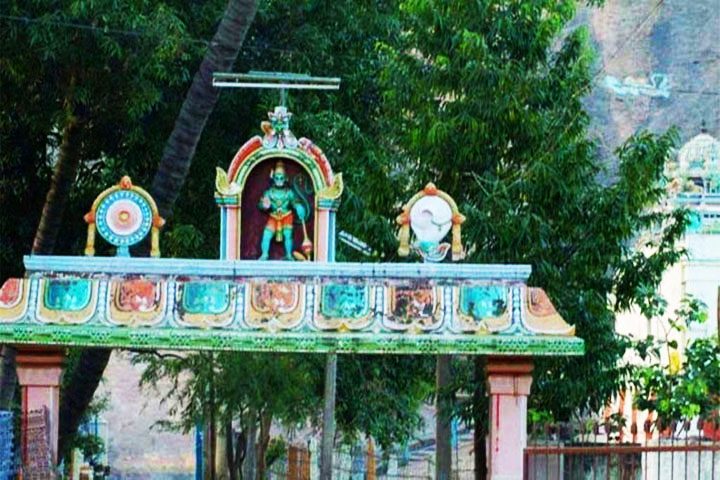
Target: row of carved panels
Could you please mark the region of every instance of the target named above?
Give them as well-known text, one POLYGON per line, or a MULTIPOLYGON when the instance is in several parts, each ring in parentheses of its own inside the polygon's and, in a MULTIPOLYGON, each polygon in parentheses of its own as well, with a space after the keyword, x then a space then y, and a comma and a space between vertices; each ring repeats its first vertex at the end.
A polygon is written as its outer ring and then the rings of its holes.
POLYGON ((565 323, 542 290, 518 285, 491 284, 470 286, 404 286, 331 283, 323 284, 296 282, 155 281, 141 278, 104 280, 77 278, 9 279, 0 290, 0 323, 24 322, 69 325, 105 324, 121 327, 213 328, 239 330, 293 331, 297 330, 394 332, 483 333, 574 335, 574 328, 565 323))

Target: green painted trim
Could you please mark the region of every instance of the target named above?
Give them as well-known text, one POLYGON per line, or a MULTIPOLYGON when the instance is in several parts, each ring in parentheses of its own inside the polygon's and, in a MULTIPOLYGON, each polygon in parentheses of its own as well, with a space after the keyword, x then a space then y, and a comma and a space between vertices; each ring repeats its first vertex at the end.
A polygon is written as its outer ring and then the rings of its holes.
POLYGON ((283 158, 295 161, 301 165, 308 174, 312 181, 315 193, 329 186, 326 181, 321 170, 313 156, 300 148, 268 148, 262 147, 253 152, 245 158, 234 178, 230 180, 240 186, 241 192, 245 187, 245 183, 251 172, 255 167, 265 160, 271 158, 283 158))
POLYGON ((317 202, 319 208, 329 210, 336 210, 339 208, 340 204, 340 200, 319 199, 317 202))
POLYGON ((15 325, 0 325, 0 343, 140 349, 203 350, 274 352, 404 354, 456 354, 506 356, 574 356, 584 354, 584 340, 575 337, 498 335, 368 334, 350 333, 236 332, 216 330, 181 330, 172 328, 156 329, 104 327, 84 327, 48 325, 15 325))
POLYGON ((221 205, 239 205, 240 201, 237 195, 231 196, 226 196, 216 195, 214 196, 216 204, 221 205))

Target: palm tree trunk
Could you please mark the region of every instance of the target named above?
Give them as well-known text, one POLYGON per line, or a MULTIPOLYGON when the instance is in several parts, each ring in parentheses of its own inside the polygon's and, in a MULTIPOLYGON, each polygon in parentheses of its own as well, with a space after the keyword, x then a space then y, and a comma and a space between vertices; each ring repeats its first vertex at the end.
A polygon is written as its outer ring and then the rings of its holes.
POLYGON ((256 409, 250 408, 247 413, 247 425, 246 429, 247 433, 246 442, 246 450, 243 465, 242 478, 245 480, 255 480, 257 469, 257 433, 258 415, 256 409))
MULTIPOLYGON (((216 71, 226 71, 232 68, 257 9, 257 0, 230 0, 221 21, 189 90, 166 146, 152 185, 151 193, 157 202, 161 216, 170 218, 174 203, 184 183, 201 134, 220 93, 212 87, 212 73, 216 71)), ((65 448, 69 439, 78 427, 80 417, 90 403, 110 356, 110 350, 84 349, 79 356, 79 361, 67 390, 61 397, 61 430, 60 445, 65 448)))
POLYGON ((51 183, 46 199, 40 221, 36 233, 32 249, 33 254, 45 255, 53 253, 57 237, 62 223, 66 202, 76 177, 80 159, 82 121, 77 115, 70 115, 63 129, 62 139, 51 183))
POLYGON ((78 428, 84 412, 88 407, 99 384, 111 353, 111 349, 83 349, 72 371, 68 372, 71 376, 69 382, 63 382, 68 386, 61 394, 59 413, 60 417, 58 437, 58 460, 62 458, 72 443, 72 439, 78 428))
POLYGON ((483 408, 485 403, 485 362, 483 357, 477 356, 474 360, 474 378, 475 388, 473 394, 473 413, 474 433, 473 437, 474 451, 474 460, 475 480, 486 480, 488 472, 487 465, 486 437, 487 431, 486 427, 487 409, 483 408))
POLYGON ((257 480, 264 480, 266 473, 266 455, 270 439, 270 431, 272 423, 272 414, 268 412, 265 412, 260 415, 260 428, 257 453, 257 467, 256 476, 257 480))
POLYGON ((451 409, 450 400, 447 395, 447 389, 451 381, 451 355, 437 355, 436 360, 436 448, 435 478, 438 480, 450 480, 452 465, 452 451, 451 438, 452 434, 451 423, 452 414, 451 409))
POLYGON ((254 18, 257 8, 257 0, 231 0, 192 83, 177 119, 173 130, 166 144, 161 161, 152 183, 151 192, 158 206, 160 215, 165 218, 171 217, 174 204, 186 179, 197 146, 205 125, 218 99, 219 90, 212 86, 212 73, 231 70, 235 62, 248 30, 254 18))
POLYGON ((10 345, 5 345, 0 348, 0 377, 0 410, 10 410, 15 394, 17 380, 15 365, 16 349, 10 345))

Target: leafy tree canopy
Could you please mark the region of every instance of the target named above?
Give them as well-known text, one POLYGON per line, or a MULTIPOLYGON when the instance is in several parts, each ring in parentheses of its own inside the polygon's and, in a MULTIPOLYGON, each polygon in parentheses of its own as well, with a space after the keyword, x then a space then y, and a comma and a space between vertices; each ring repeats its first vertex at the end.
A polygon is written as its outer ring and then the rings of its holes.
POLYGON ((468 219, 464 229, 470 262, 529 263, 534 267, 529 283, 545 288, 565 319, 577 326, 577 334, 585 340, 587 354, 581 358, 538 361, 532 402, 563 418, 578 410, 598 410, 621 385, 624 373, 617 365, 627 345, 614 331, 615 311, 634 305, 644 306, 646 292, 654 290, 664 269, 682 256, 675 244, 686 224, 684 213, 655 209, 663 198, 663 167, 677 136, 672 131, 662 135, 638 133, 616 151, 617 173, 608 182, 595 143, 588 135, 588 118, 581 101, 593 86, 593 61, 584 28, 566 31, 578 2, 549 0, 532 2, 407 0, 401 4, 402 36, 379 46, 386 62, 381 77, 385 103, 387 138, 403 157, 403 173, 414 190, 431 180, 454 197, 468 219))
MULTIPOLYGON (((632 383, 635 388, 634 400, 638 408, 657 412, 658 418, 667 425, 672 421, 680 421, 698 417, 711 420, 720 413, 720 344, 717 337, 693 339, 685 348, 681 348, 675 338, 694 323, 704 323, 707 319, 707 307, 695 298, 684 298, 681 305, 669 320, 667 330, 661 338, 649 337, 633 341, 633 346, 642 362, 633 368, 632 383)), ((662 317, 667 306, 660 298, 655 312, 657 317, 662 317)))
POLYGON ((164 3, 144 2, 77 2, 55 3, 51 10, 44 2, 9 2, 4 5, 0 38, 3 48, 0 58, 0 87, 3 93, 0 120, 0 167, 2 186, 0 200, 2 206, 0 254, 3 277, 22 274, 21 256, 29 252, 49 183, 50 172, 58 158, 58 151, 70 125, 80 125, 72 141, 79 166, 77 180, 71 192, 56 253, 82 252, 82 215, 100 190, 116 182, 122 174, 131 174, 139 185, 146 182, 173 121, 186 84, 204 45, 198 38, 208 37, 216 18, 222 11, 218 2, 210 2, 204 7, 193 8, 185 2, 164 3))

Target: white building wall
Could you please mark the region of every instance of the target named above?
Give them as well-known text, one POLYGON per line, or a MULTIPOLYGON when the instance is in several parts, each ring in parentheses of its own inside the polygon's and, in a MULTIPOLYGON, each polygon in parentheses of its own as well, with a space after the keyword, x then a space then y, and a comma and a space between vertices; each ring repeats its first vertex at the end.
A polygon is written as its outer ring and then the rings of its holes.
POLYGON ((689 257, 684 266, 683 293, 692 295, 705 303, 708 308, 708 319, 704 324, 691 326, 688 335, 688 339, 704 337, 718 334, 718 296, 720 292, 720 235, 714 234, 688 234, 686 240, 689 257))
POLYGON ((621 334, 630 335, 636 338, 645 338, 649 335, 664 339, 669 329, 668 319, 673 317, 676 310, 680 307, 682 299, 687 295, 691 295, 706 304, 708 316, 706 323, 691 325, 685 334, 671 334, 669 338, 678 340, 681 347, 693 339, 717 335, 719 330, 718 301, 720 294, 720 235, 698 233, 685 236, 685 246, 688 252, 687 258, 670 268, 664 275, 658 290, 667 302, 666 315, 661 318, 647 319, 636 309, 618 315, 616 322, 616 331, 621 334))

